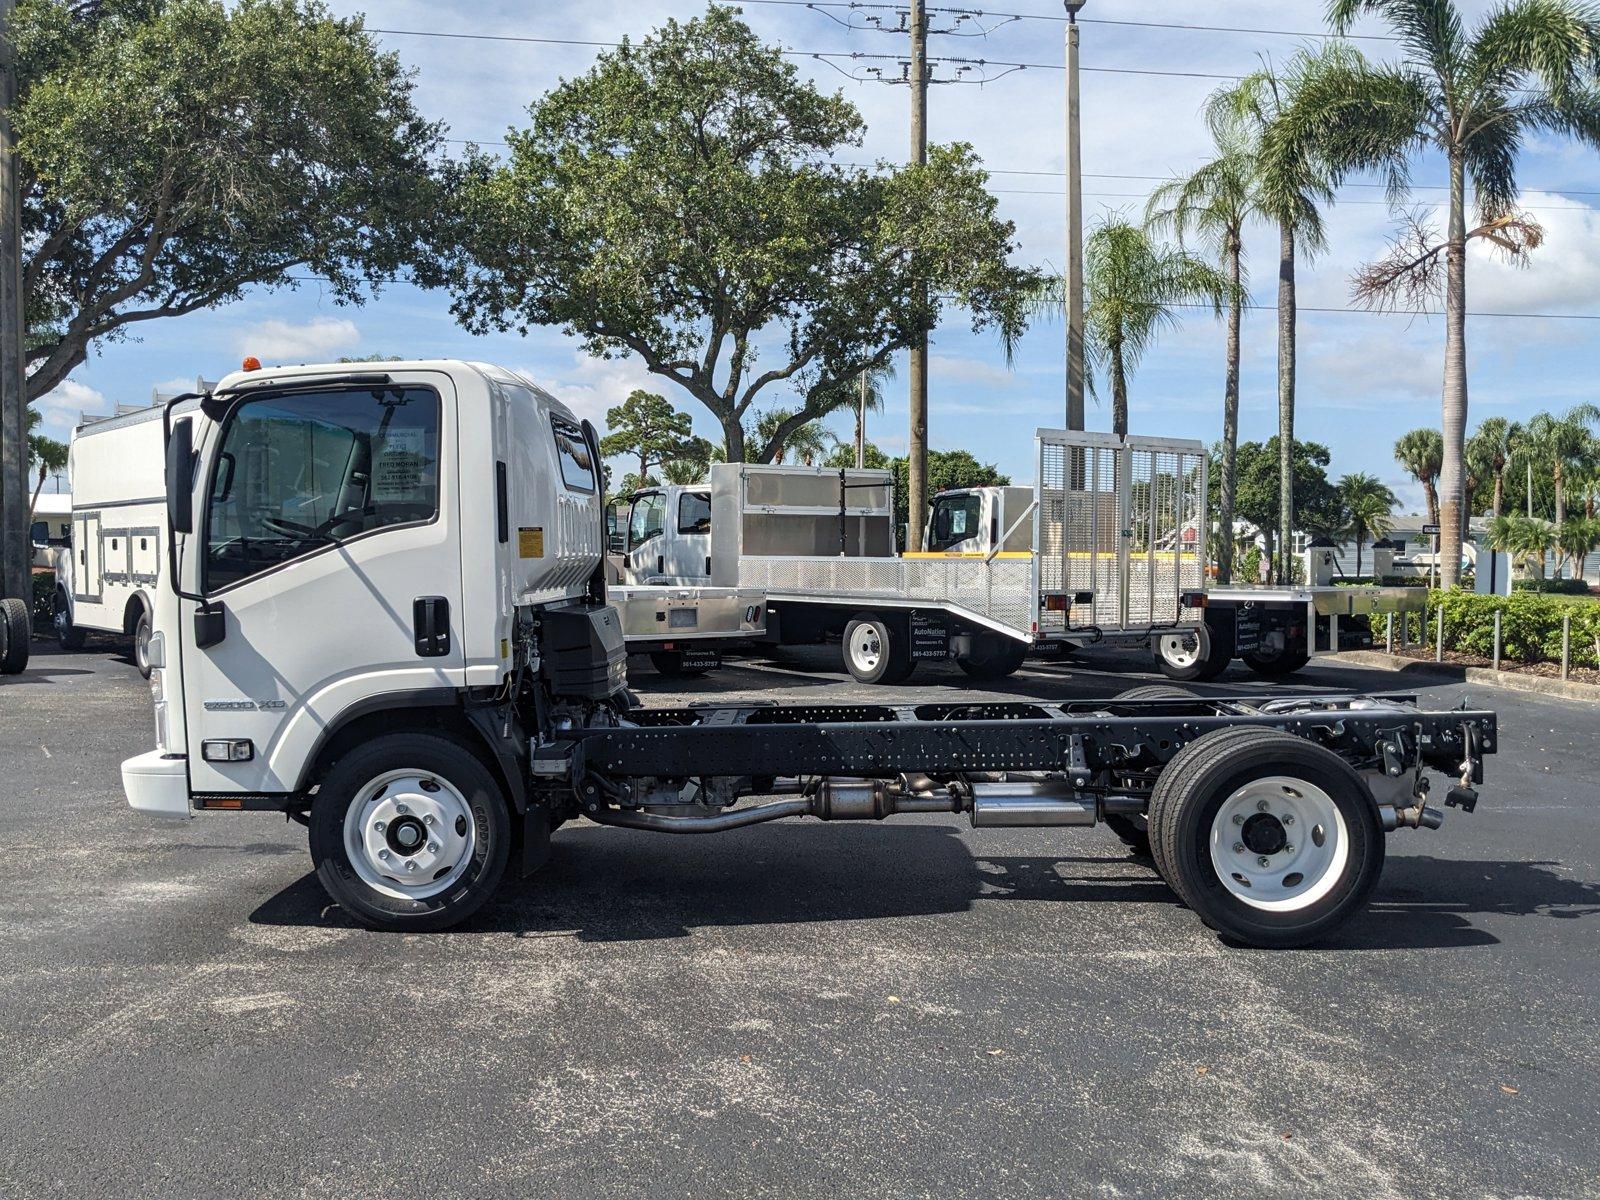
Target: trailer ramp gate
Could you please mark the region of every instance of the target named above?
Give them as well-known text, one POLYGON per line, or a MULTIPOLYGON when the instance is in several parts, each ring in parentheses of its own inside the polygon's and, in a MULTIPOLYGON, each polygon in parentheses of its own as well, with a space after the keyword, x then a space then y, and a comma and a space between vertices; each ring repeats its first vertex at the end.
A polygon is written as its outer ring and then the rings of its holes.
POLYGON ((1200 442, 1041 429, 1037 437, 1036 592, 1039 598, 1037 633, 1043 636, 1081 631, 1134 629, 1174 625, 1195 617, 1185 612, 1183 596, 1205 589, 1207 456, 1200 442))

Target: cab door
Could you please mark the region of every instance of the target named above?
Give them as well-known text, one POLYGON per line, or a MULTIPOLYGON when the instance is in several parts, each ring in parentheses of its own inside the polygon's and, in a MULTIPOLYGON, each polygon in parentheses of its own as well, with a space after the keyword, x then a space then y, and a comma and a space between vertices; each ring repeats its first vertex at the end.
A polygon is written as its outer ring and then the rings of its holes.
POLYGON ((628 550, 626 559, 628 582, 649 584, 666 578, 666 498, 660 491, 634 495, 628 530, 628 550))
POLYGON ((324 731, 364 706, 458 688, 464 681, 455 390, 447 374, 417 371, 392 384, 271 392, 237 402, 212 436, 194 553, 188 557, 205 603, 183 600, 180 621, 190 784, 194 792, 280 793, 295 790, 324 731))

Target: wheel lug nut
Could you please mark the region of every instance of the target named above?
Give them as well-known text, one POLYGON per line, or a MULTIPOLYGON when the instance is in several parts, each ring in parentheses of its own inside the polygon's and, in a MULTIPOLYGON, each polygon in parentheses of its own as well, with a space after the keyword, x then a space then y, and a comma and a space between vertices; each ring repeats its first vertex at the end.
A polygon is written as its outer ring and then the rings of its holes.
POLYGON ((383 821, 378 821, 374 823, 374 831, 381 833, 385 831, 387 827, 387 823, 383 821))
POLYGON ((1292 854, 1295 850, 1295 846, 1292 844, 1286 844, 1283 850, 1284 854, 1292 854))
POLYGON ((437 842, 431 842, 426 846, 429 853, 438 853, 440 847, 437 842))
POLYGON ((1269 859, 1265 856, 1258 856, 1257 861, 1259 866, 1264 867, 1269 866, 1269 859))
POLYGON ((1235 842, 1233 845, 1233 851, 1236 853, 1242 853, 1245 848, 1242 842, 1235 842))
POLYGON ((423 819, 425 824, 429 826, 435 825, 437 822, 436 816, 430 813, 425 815, 423 819))
POLYGON ((1281 819, 1283 824, 1287 826, 1294 824, 1295 820, 1294 816, 1291 814, 1285 814, 1281 819))
POLYGON ((1269 810, 1269 803, 1265 799, 1257 802, 1257 811, 1264 813, 1269 810))
POLYGON ((1245 819, 1242 814, 1235 813, 1232 818, 1232 823, 1236 825, 1241 825, 1245 819))
POLYGON ((417 864, 415 860, 409 860, 406 864, 405 869, 408 871, 415 871, 417 868, 417 864))
POLYGON ((403 803, 396 803, 396 812, 403 815, 409 812, 408 806, 403 803))
POLYGON ((387 861, 391 856, 388 850, 379 850, 378 855, 381 860, 387 861))

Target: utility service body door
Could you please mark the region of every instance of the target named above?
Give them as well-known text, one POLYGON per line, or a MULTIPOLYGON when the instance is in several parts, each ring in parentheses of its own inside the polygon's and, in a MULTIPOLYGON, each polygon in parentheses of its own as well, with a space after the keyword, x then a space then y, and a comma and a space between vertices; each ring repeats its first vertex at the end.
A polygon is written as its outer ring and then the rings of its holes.
POLYGON ((389 383, 311 387, 285 378, 291 390, 246 393, 208 435, 200 455, 206 473, 196 486, 195 532, 185 537, 183 586, 222 610, 221 641, 201 646, 194 600, 180 602, 181 671, 186 695, 188 765, 192 792, 279 793, 294 790, 323 731, 371 697, 463 686, 457 388, 445 371, 413 370, 393 373, 389 383), (220 739, 250 741, 249 761, 206 761, 201 743, 220 739))

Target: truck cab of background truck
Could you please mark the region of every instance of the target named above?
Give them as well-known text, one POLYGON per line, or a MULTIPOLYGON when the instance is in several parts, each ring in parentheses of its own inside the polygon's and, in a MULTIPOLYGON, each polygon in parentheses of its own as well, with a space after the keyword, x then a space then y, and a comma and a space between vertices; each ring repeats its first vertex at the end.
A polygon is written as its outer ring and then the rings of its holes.
POLYGON ((1007 486, 985 486, 942 491, 933 497, 926 520, 923 544, 925 553, 944 555, 987 555, 998 547, 1001 553, 1028 554, 1032 552, 1032 527, 1028 520, 1034 500, 1034 490, 1029 487, 1007 486))
POLYGON ((158 588, 151 652, 156 748, 123 764, 124 787, 132 807, 177 817, 200 807, 281 809, 321 758, 400 718, 465 721, 463 697, 506 684, 520 609, 580 601, 591 588, 603 550, 598 448, 593 429, 533 383, 495 366, 451 361, 415 361, 366 366, 305 366, 234 372, 204 399, 167 413, 169 521, 179 530, 171 548, 171 585, 158 588))

